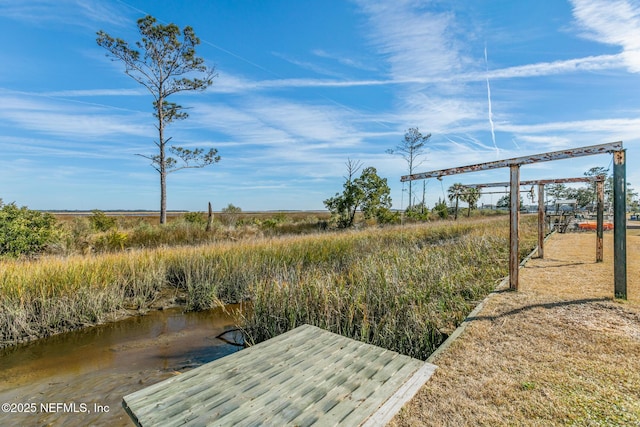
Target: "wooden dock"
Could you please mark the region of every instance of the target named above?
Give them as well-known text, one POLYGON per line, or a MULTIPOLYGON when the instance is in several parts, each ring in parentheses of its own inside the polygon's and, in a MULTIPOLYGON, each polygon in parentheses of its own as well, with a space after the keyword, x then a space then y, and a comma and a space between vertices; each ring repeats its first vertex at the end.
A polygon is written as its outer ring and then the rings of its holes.
POLYGON ((309 325, 304 325, 277 337, 212 362, 123 397, 123 407, 138 426, 173 426, 182 425, 205 426, 255 426, 259 425, 278 426, 293 425, 297 426, 324 425, 368 426, 385 425, 433 374, 437 366, 384 349, 340 336, 309 325))

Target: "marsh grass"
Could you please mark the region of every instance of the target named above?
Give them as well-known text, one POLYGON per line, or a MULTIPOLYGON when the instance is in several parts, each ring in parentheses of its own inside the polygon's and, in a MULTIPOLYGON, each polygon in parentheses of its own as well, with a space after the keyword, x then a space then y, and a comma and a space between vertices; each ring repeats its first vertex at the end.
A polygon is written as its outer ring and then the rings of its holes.
POLYGON ((469 224, 434 227, 417 226, 402 229, 368 231, 332 242, 330 247, 319 246, 316 251, 301 251, 319 257, 309 263, 302 259, 282 265, 269 275, 261 277, 251 288, 253 309, 247 314, 245 327, 251 340, 255 342, 263 341, 305 323, 313 324, 327 330, 415 357, 425 359, 455 328, 478 301, 490 291, 507 270, 507 239, 503 232, 491 232, 486 228, 479 230, 469 224))
MULTIPOLYGON (((223 304, 250 300, 253 308, 245 313, 245 328, 251 342, 260 342, 306 322, 344 335, 424 359, 456 327, 477 301, 484 297, 507 271, 508 223, 504 218, 452 222, 273 238, 260 238, 195 246, 165 247, 84 256, 44 257, 38 260, 3 260, 0 276, 0 342, 5 345, 33 337, 39 337, 108 320, 113 314, 125 309, 147 310, 166 290, 183 293, 187 310, 200 310, 223 304)), ((526 220, 521 227, 525 237, 535 232, 526 220)))
POLYGON ((263 237, 310 234, 327 229, 329 213, 291 212, 262 212, 233 214, 217 213, 209 231, 206 227, 207 218, 204 213, 192 212, 169 216, 169 222, 162 226, 158 225, 156 217, 130 215, 106 214, 100 211, 95 211, 89 216, 57 215, 59 228, 55 238, 48 243, 46 253, 56 255, 65 255, 116 252, 126 249, 144 249, 175 246, 211 244, 226 241, 248 240, 263 237))

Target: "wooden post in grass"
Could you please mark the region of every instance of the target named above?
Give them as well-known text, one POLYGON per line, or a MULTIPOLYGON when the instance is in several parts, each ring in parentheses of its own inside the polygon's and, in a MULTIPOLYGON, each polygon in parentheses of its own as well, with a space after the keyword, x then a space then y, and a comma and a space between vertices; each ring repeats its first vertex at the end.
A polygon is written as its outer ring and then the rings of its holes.
POLYGON ((213 220, 213 213, 212 206, 211 202, 208 202, 208 219, 206 227, 206 231, 208 232, 211 231, 213 220))

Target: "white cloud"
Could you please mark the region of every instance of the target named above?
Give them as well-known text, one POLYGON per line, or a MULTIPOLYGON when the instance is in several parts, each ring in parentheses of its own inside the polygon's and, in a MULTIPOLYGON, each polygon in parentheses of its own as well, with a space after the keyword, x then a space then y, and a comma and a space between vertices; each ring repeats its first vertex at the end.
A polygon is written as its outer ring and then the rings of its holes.
POLYGON ((283 53, 277 52, 273 52, 272 54, 277 57, 285 61, 304 69, 309 70, 315 73, 328 76, 337 77, 343 77, 343 74, 337 72, 314 62, 304 61, 294 58, 291 56, 283 53))
POLYGON ((594 41, 619 46, 623 49, 621 55, 630 72, 640 73, 640 5, 636 2, 631 2, 627 0, 572 0, 573 12, 579 26, 583 31, 583 36, 594 41))
MULTIPOLYGON (((585 71, 593 71, 620 68, 623 64, 623 59, 621 55, 601 55, 549 62, 544 62, 504 68, 489 71, 488 76, 492 79, 504 79, 534 77, 566 73, 571 73, 585 71)), ((469 73, 460 77, 470 81, 477 81, 485 77, 478 73, 469 73)))
POLYGON ((439 77, 460 71, 462 61, 455 38, 450 36, 453 30, 454 18, 453 13, 437 13, 424 10, 415 1, 398 1, 392 2, 363 0, 358 3, 369 19, 371 30, 368 34, 375 46, 385 55, 390 66, 390 73, 394 79, 428 78, 439 77))
POLYGON ((295 146, 295 150, 349 147, 361 142, 362 136, 354 124, 360 117, 351 110, 346 110, 339 105, 315 103, 295 102, 273 97, 254 97, 237 100, 232 103, 220 104, 195 104, 190 118, 206 128, 236 137, 238 142, 266 146, 295 146))
POLYGON ((37 95, 49 97, 80 97, 109 96, 141 96, 148 95, 148 92, 142 89, 90 89, 86 90, 66 90, 54 91, 38 93, 37 95))
MULTIPOLYGON (((528 132, 533 133, 556 132, 600 133, 609 133, 613 135, 628 134, 633 134, 637 135, 633 139, 637 139, 637 136, 640 132, 640 119, 636 118, 632 119, 624 118, 616 119, 589 120, 575 121, 552 122, 530 125, 504 124, 502 126, 504 130, 513 132, 522 133, 528 132)), ((614 140, 619 140, 615 137, 614 140)))
POLYGON ((316 49, 311 52, 316 56, 327 59, 334 60, 343 65, 354 68, 367 71, 377 71, 376 67, 366 64, 364 61, 355 59, 349 56, 344 56, 333 53, 331 53, 321 49, 316 49))
POLYGON ((393 77, 386 79, 330 79, 296 78, 260 80, 251 80, 240 76, 221 73, 218 79, 214 80, 214 85, 209 88, 207 92, 220 93, 243 93, 255 91, 267 91, 271 89, 294 88, 339 88, 384 86, 411 87, 418 85, 463 84, 473 82, 486 82, 486 78, 495 79, 506 79, 536 77, 613 69, 624 67, 626 58, 621 54, 602 55, 549 62, 542 62, 490 70, 486 71, 475 71, 455 73, 445 73, 426 77, 416 76, 393 77))
POLYGON ((116 7, 99 0, 41 0, 27 1, 0 0, 0 13, 5 17, 34 25, 47 25, 51 23, 60 23, 64 25, 80 26, 95 30, 95 23, 105 23, 122 26, 131 24, 119 11, 116 7))
POLYGON ((248 112, 253 116, 266 123, 284 132, 295 140, 311 142, 325 142, 335 147, 356 144, 360 139, 353 135, 357 133, 350 124, 350 114, 335 107, 320 105, 308 104, 279 100, 273 98, 267 99, 257 99, 248 106, 248 112))
POLYGON ((39 100, 30 100, 24 97, 7 96, 0 105, 0 118, 13 123, 23 129, 64 137, 79 138, 89 138, 94 139, 117 135, 145 136, 150 134, 151 125, 140 125, 140 118, 130 113, 124 115, 106 115, 103 108, 70 108, 62 103, 48 102, 43 102, 39 100))

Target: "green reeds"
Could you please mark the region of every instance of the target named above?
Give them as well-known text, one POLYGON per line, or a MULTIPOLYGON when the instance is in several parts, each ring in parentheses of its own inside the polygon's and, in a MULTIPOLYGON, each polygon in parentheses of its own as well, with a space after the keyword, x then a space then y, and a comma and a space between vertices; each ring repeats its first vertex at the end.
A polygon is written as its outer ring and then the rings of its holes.
MULTIPOLYGON (((0 342, 5 345, 30 337, 38 337, 103 321, 124 308, 145 310, 166 291, 185 295, 186 309, 201 310, 221 304, 251 300, 252 308, 245 313, 245 327, 250 341, 259 342, 307 322, 332 331, 424 359, 456 327, 477 301, 484 297, 507 272, 508 222, 504 217, 456 222, 405 226, 265 239, 261 238, 196 246, 130 250, 124 252, 63 258, 45 257, 38 260, 3 260, 0 272, 0 342)), ((534 235, 534 228, 523 221, 523 235, 534 235)))
POLYGON ((264 277, 252 287, 253 302, 252 309, 246 316, 246 329, 254 343, 265 340, 305 323, 313 324, 336 333, 416 357, 424 359, 455 329, 477 302, 487 294, 507 271, 507 237, 502 233, 474 230, 468 226, 425 229, 421 227, 404 231, 404 237, 396 228, 393 235, 387 231, 369 232, 354 238, 353 250, 341 266, 318 263, 305 265, 303 261, 280 268, 269 277, 264 277))

